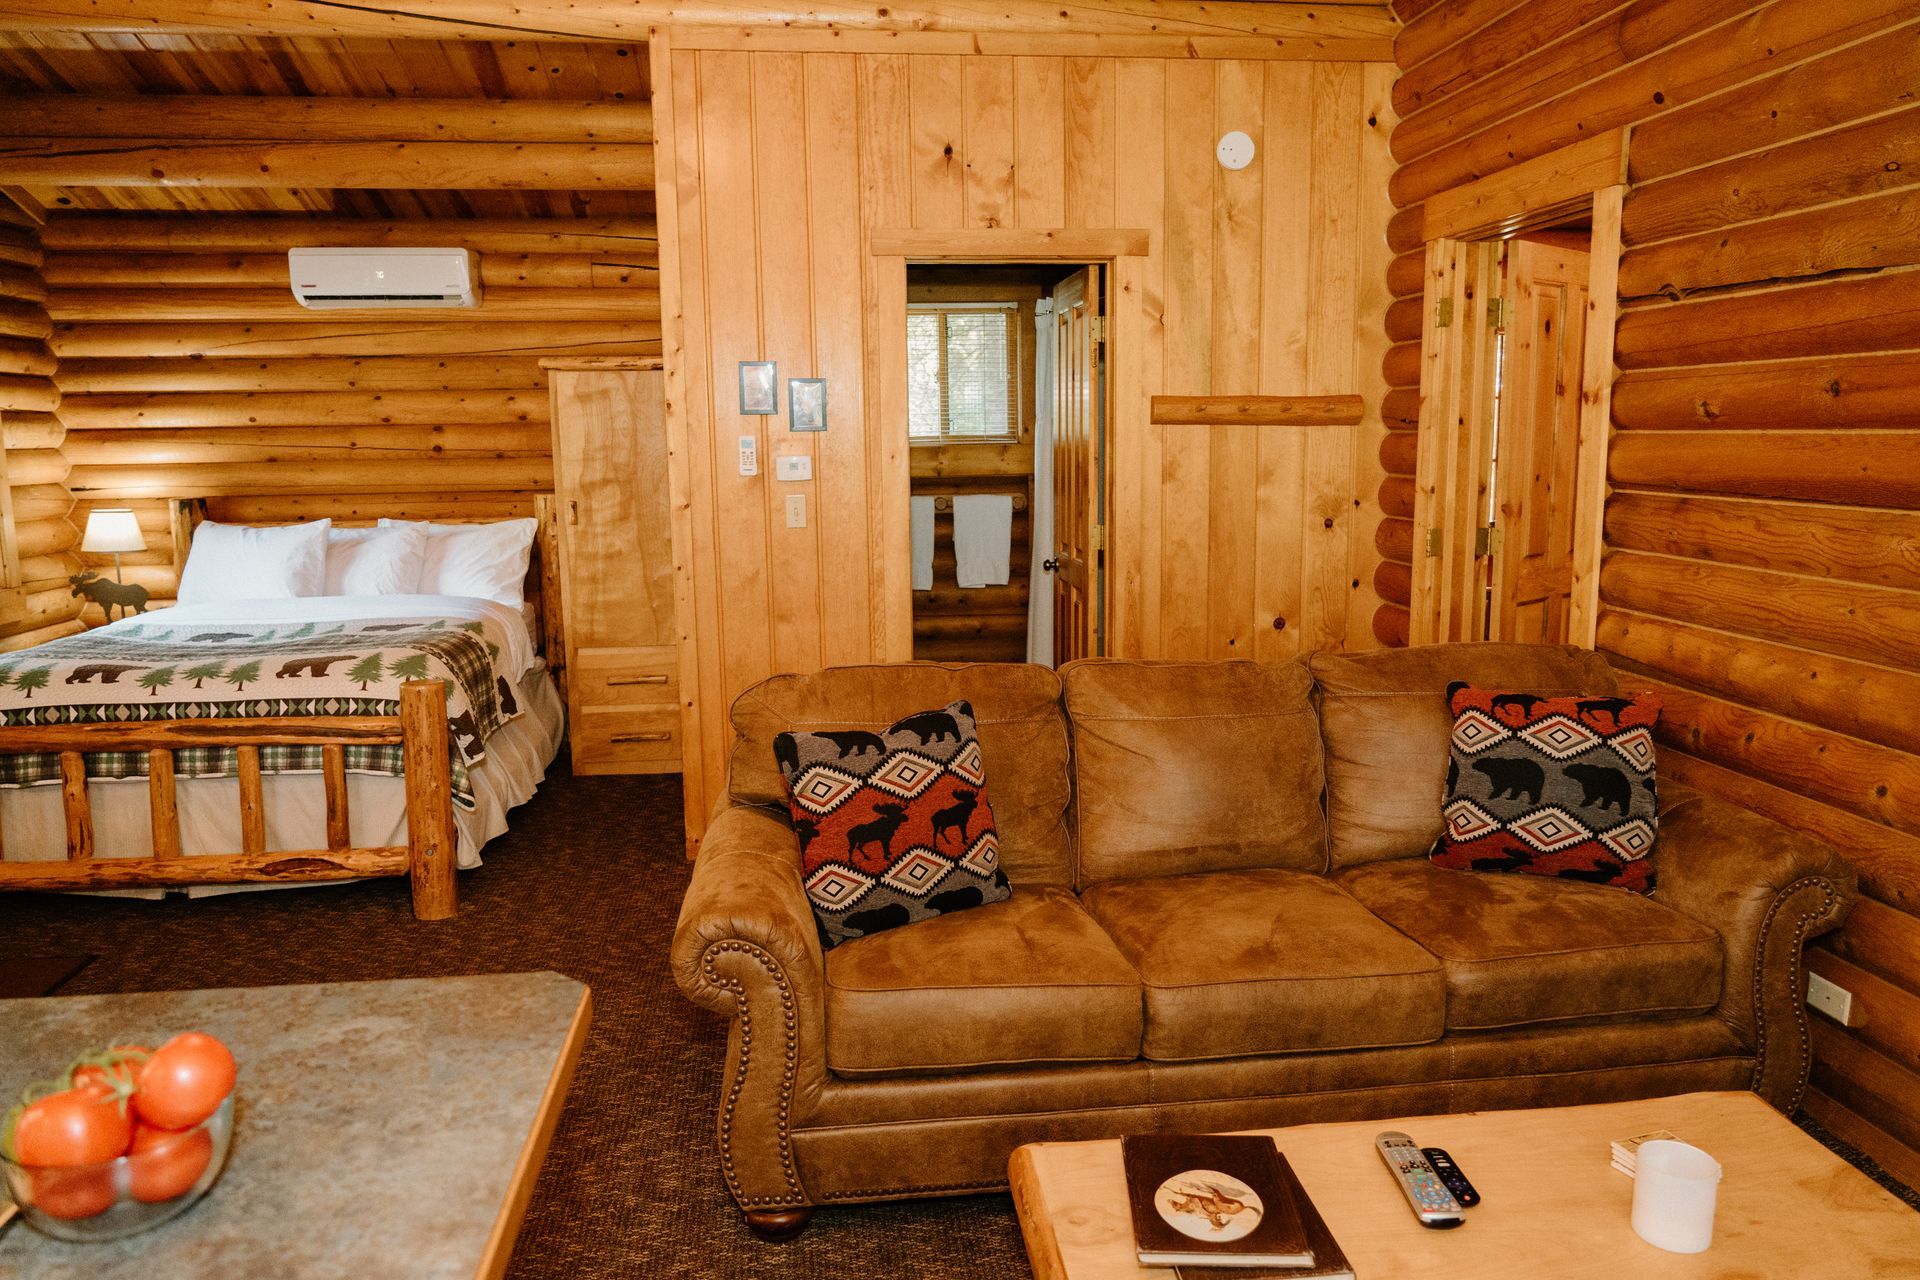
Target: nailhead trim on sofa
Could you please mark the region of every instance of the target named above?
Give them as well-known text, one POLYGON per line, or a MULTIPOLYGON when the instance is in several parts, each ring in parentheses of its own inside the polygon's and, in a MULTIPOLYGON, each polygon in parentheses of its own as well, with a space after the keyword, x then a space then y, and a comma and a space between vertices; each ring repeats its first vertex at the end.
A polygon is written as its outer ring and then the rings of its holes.
POLYGON ((767 950, 743 941, 724 941, 711 945, 703 956, 703 975, 713 986, 733 993, 740 1027, 740 1056, 720 1112, 720 1153, 723 1172, 731 1194, 742 1209, 803 1207, 808 1203, 793 1158, 790 1133, 791 1110, 798 1050, 796 1005, 792 988, 777 960, 767 950), (777 1118, 780 1161, 790 1194, 778 1196, 749 1196, 744 1194, 734 1166, 732 1139, 735 1110, 752 1062, 752 1017, 744 984, 719 975, 713 964, 718 954, 736 952, 755 960, 764 967, 780 992, 784 1025, 784 1052, 777 1118))

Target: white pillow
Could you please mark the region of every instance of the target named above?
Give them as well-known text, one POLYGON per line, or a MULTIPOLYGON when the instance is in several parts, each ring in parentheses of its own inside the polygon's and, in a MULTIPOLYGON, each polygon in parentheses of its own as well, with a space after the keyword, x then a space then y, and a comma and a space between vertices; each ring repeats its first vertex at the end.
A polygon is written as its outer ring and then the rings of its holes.
POLYGON ((328 534, 325 596, 414 594, 423 566, 427 532, 419 525, 403 524, 387 527, 335 528, 328 534))
POLYGON ((276 599, 320 595, 325 587, 330 518, 295 525, 259 527, 202 522, 196 529, 177 593, 178 604, 186 605, 235 600, 276 599))
POLYGON ((415 591, 421 594, 478 597, 518 609, 523 603, 524 587, 537 520, 525 518, 484 524, 442 524, 380 520, 381 528, 409 525, 425 531, 426 542, 423 567, 415 591))

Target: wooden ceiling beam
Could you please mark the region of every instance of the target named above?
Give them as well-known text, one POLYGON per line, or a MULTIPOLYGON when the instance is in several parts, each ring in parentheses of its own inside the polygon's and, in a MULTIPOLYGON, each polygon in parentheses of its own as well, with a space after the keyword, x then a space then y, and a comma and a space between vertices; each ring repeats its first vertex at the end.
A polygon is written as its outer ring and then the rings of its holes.
POLYGON ((649 143, 653 140, 651 103, 607 99, 586 101, 186 95, 95 96, 61 93, 0 97, 0 115, 7 120, 7 136, 16 143, 44 139, 164 137, 210 141, 372 141, 649 143))
POLYGON ((69 138, 0 144, 0 185, 45 186, 533 190, 638 189, 653 186, 653 148, 642 144, 403 142, 210 142, 192 139, 69 138))
POLYGON ((968 32, 1046 36, 1123 35, 1197 38, 1247 36, 1293 41, 1356 40, 1380 41, 1388 58, 1397 23, 1382 3, 1283 3, 1246 0, 1106 0, 1065 4, 1047 0, 1002 0, 987 6, 967 0, 917 0, 879 5, 866 0, 816 0, 804 5, 760 5, 737 0, 414 0, 410 3, 349 5, 320 0, 10 0, 1 24, 10 29, 150 33, 169 31, 314 38, 361 37, 450 40, 579 39, 631 41, 644 38, 649 27, 691 26, 856 31, 895 33, 968 32))

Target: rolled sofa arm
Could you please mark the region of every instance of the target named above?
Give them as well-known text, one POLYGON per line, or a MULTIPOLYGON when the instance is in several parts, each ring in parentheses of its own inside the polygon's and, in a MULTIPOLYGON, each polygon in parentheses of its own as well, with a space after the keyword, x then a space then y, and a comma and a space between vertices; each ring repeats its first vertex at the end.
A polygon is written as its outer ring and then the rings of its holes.
POLYGON ((1856 873, 1833 849, 1759 814, 1670 783, 1662 789, 1659 838, 1656 848, 1656 899, 1717 930, 1722 937, 1725 963, 1722 1000, 1716 1012, 1756 1054, 1752 1089, 1785 1114, 1796 1110, 1808 1078, 1811 1048, 1803 1000, 1803 950, 1805 942, 1840 925, 1858 895, 1856 873))
POLYGON ((823 956, 815 922, 802 887, 797 839, 784 819, 763 810, 735 806, 720 813, 706 831, 671 944, 674 979, 692 1001, 731 1019, 724 1091, 717 1120, 721 1164, 731 1193, 743 1210, 784 1209, 807 1204, 790 1143, 791 1125, 816 1105, 825 1081, 823 956))

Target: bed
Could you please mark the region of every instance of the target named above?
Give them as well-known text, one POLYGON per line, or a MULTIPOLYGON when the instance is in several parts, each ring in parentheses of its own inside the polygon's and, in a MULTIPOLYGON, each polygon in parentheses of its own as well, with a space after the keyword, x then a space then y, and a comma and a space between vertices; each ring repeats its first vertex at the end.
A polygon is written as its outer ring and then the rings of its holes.
POLYGON ((480 866, 482 846, 506 828, 508 810, 532 797, 565 734, 563 706, 545 661, 540 557, 528 547, 519 562, 528 587, 507 600, 418 591, 188 601, 0 658, 0 889, 208 893, 260 886, 386 875, 408 875, 417 918, 446 918, 456 910, 455 869, 480 866))

